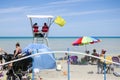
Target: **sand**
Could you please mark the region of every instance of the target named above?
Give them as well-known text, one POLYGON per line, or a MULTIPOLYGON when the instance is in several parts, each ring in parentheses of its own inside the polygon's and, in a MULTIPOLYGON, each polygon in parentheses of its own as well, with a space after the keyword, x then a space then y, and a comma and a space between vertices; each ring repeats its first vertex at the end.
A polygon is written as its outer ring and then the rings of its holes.
MULTIPOLYGON (((70 80, 104 80, 104 74, 97 74, 97 65, 90 65, 92 64, 84 65, 76 65, 70 64, 70 80)), ((68 74, 67 70, 68 68, 67 61, 63 60, 64 61, 59 61, 61 66, 61 71, 57 71, 56 69, 48 70, 43 70, 38 73, 40 74, 36 73, 34 77, 35 79, 33 80, 40 80, 40 78, 42 78, 41 80, 68 80, 68 74)), ((112 70, 111 72, 106 74, 106 80, 120 80, 120 77, 118 77, 114 76, 112 70)), ((116 67, 115 65, 114 70, 116 72, 120 72, 120 67, 116 67)), ((6 80, 5 77, 5 73, 4 71, 4 75, 3 79, 2 76, 0 80, 6 80)))
MULTIPOLYGON (((89 65, 91 64, 85 65, 74 65, 70 64, 70 80, 104 80, 104 74, 97 74, 97 65, 89 65)), ((44 70, 39 73, 40 77, 41 75, 42 80, 68 80, 68 76, 67 73, 68 75, 67 71, 68 67, 67 66, 67 62, 65 61, 61 61, 61 65, 62 67, 61 71, 51 70, 44 70)), ((120 77, 118 77, 114 76, 112 70, 111 72, 106 74, 106 80, 120 80, 120 77)), ((120 67, 114 67, 114 71, 120 72, 120 67)), ((37 79, 35 80, 40 80, 38 79, 37 79)), ((37 74, 36 75, 37 77, 37 74)))

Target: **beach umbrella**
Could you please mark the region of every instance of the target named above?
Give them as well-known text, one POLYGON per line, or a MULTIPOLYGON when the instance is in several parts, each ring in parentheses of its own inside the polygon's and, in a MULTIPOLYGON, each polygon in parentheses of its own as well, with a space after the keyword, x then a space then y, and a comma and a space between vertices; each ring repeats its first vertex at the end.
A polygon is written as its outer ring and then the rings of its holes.
POLYGON ((83 36, 79 38, 72 43, 73 46, 80 46, 84 45, 86 50, 87 50, 87 49, 86 45, 91 44, 97 43, 101 41, 100 39, 93 37, 85 36, 83 36))

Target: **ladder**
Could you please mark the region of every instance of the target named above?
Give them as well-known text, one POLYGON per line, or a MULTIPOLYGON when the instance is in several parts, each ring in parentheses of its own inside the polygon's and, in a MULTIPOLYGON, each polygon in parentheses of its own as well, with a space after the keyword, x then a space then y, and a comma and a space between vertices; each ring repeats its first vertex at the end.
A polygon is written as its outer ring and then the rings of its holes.
POLYGON ((33 37, 33 43, 44 44, 45 42, 47 46, 49 46, 48 42, 48 38, 46 37, 33 37))

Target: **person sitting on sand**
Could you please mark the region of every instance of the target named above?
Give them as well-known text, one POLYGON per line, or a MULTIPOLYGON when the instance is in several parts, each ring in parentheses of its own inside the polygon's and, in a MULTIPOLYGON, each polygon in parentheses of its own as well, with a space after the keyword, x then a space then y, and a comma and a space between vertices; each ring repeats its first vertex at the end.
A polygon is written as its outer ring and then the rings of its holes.
POLYGON ((81 64, 89 64, 90 58, 90 57, 89 55, 88 57, 89 53, 91 52, 87 50, 87 51, 84 52, 87 54, 88 54, 87 56, 86 54, 85 56, 81 58, 81 64))
POLYGON ((19 56, 22 52, 22 50, 19 43, 17 41, 16 45, 16 49, 14 51, 14 58, 18 57, 18 54, 19 56))
POLYGON ((65 55, 64 60, 67 60, 68 58, 68 54, 66 52, 65 55))
POLYGON ((2 53, 3 49, 1 47, 0 49, 0 62, 2 65, 2 53))
MULTIPOLYGON (((13 54, 9 54, 4 50, 5 49, 0 48, 1 58, 1 62, 2 64, 2 59, 6 60, 4 61, 6 62, 11 60, 12 59, 12 55, 13 54), (11 55, 11 58, 10 56, 10 55, 11 55), (8 55, 9 55, 9 56, 8 56, 8 55)), ((7 65, 2 66, 1 69, 5 69, 6 68, 11 69, 12 65, 12 63, 9 63, 7 67, 7 65)))
POLYGON ((87 62, 91 61, 90 60, 90 56, 88 56, 90 53, 90 51, 86 51, 86 54, 89 54, 84 57, 87 62))
POLYGON ((3 58, 4 56, 3 55, 8 53, 1 48, 0 49, 0 61, 1 65, 3 62, 3 58))

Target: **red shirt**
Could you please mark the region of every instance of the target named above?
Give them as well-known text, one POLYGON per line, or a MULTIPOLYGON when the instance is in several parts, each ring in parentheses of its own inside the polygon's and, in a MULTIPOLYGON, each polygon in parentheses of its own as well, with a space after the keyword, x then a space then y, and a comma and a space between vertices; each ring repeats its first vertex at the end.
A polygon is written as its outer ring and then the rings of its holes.
POLYGON ((49 29, 48 26, 43 26, 42 28, 42 32, 48 32, 49 29))
POLYGON ((38 27, 39 26, 35 25, 33 27, 33 32, 39 32, 38 27))

